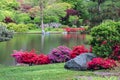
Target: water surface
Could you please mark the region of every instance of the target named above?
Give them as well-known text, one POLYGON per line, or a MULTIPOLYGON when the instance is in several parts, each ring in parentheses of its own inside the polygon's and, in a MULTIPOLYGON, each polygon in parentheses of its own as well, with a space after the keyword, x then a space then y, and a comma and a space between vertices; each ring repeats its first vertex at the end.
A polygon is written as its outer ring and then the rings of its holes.
POLYGON ((9 41, 4 42, 0 42, 0 64, 7 65, 7 66, 10 65, 14 65, 15 63, 14 58, 11 57, 11 55, 13 52, 13 50, 26 50, 30 51, 31 49, 35 49, 37 54, 41 53, 48 54, 52 49, 58 47, 56 46, 64 45, 70 48, 71 48, 76 45, 80 45, 83 44, 88 47, 90 45, 85 44, 87 43, 86 36, 85 34, 77 34, 73 33, 75 34, 51 34, 47 35, 37 34, 15 34, 13 39, 12 39, 9 41))

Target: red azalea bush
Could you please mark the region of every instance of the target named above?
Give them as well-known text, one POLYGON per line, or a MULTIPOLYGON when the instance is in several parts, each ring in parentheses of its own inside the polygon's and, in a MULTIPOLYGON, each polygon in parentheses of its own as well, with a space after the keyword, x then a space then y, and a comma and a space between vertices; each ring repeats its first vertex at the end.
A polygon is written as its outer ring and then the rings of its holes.
POLYGON ((115 61, 111 59, 98 58, 94 58, 93 60, 87 63, 88 67, 88 69, 96 70, 103 69, 109 69, 114 67, 117 66, 115 61))
POLYGON ((84 28, 65 28, 65 31, 68 32, 72 32, 83 31, 86 29, 84 28))
POLYGON ((47 55, 43 54, 40 54, 37 58, 34 64, 40 65, 41 64, 49 64, 50 62, 50 61, 47 55))
POLYGON ((85 47, 84 45, 81 45, 73 47, 73 49, 70 54, 71 58, 73 58, 83 53, 86 53, 90 51, 86 48, 85 47))
POLYGON ((50 63, 50 61, 47 55, 43 54, 37 55, 35 52, 35 50, 31 50, 30 52, 26 51, 21 51, 23 50, 18 51, 14 50, 14 53, 12 55, 15 59, 17 63, 22 63, 31 65, 34 64, 38 65, 41 64, 46 64, 50 63))
POLYGON ((113 52, 110 56, 110 58, 117 60, 120 62, 120 45, 117 45, 113 47, 113 52))
POLYGON ((28 64, 32 64, 35 63, 36 60, 38 56, 35 52, 34 50, 29 51, 31 52, 26 51, 21 55, 21 59, 22 63, 28 64))
POLYGON ((48 55, 49 58, 52 64, 53 63, 65 62, 71 59, 70 56, 71 49, 67 48, 69 47, 64 46, 60 46, 56 48, 51 51, 48 55))

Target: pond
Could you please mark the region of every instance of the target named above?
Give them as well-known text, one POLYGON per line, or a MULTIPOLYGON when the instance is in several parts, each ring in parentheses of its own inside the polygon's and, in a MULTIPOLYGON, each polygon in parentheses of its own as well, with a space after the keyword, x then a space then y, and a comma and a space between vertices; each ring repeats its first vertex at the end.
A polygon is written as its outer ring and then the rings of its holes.
POLYGON ((39 34, 15 34, 13 39, 12 39, 9 41, 4 42, 0 42, 0 64, 8 66, 12 65, 16 65, 15 64, 14 58, 11 57, 11 55, 13 52, 13 50, 22 50, 20 49, 30 51, 31 49, 35 49, 37 54, 41 53, 48 54, 52 49, 57 47, 61 45, 64 45, 70 48, 71 48, 76 45, 80 45, 83 44, 87 47, 89 47, 88 43, 87 45, 88 41, 86 38, 87 35, 83 34, 79 34, 76 33, 72 34, 49 34, 45 35, 39 34))

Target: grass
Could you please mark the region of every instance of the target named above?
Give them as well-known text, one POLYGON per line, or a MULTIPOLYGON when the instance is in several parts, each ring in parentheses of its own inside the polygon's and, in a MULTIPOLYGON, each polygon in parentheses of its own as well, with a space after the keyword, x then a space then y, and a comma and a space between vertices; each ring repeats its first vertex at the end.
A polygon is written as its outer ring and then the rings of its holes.
POLYGON ((30 30, 26 33, 41 33, 41 29, 36 29, 34 30, 30 30))
POLYGON ((88 76, 93 75, 92 72, 88 71, 73 71, 64 69, 64 64, 62 63, 58 64, 51 64, 47 65, 31 66, 18 66, 12 67, 14 66, 10 67, 0 67, 1 68, 0 71, 0 80, 71 80, 78 76, 84 75, 88 76))
MULTIPOLYGON (((53 28, 47 29, 46 27, 45 32, 56 33, 60 33, 64 32, 63 29, 59 28, 53 28)), ((36 29, 34 30, 30 30, 26 33, 42 33, 42 30, 40 29, 36 29)))
POLYGON ((66 70, 66 69, 64 69, 64 63, 60 63, 60 64, 38 65, 38 66, 10 66, 10 67, 5 67, 5 66, 0 65, 0 80, 90 80, 88 79, 90 76, 92 76, 92 80, 119 80, 116 77, 109 77, 109 78, 108 77, 103 78, 95 75, 94 72, 91 71, 71 71, 71 70, 66 70), (81 78, 81 77, 86 76, 85 78, 81 78), (86 77, 88 77, 87 79, 86 77))

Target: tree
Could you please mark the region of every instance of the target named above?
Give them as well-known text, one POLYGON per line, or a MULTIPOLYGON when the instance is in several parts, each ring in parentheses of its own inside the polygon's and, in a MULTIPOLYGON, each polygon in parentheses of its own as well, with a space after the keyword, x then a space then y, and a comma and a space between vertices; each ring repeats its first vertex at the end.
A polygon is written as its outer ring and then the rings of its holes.
POLYGON ((40 18, 41 24, 42 32, 44 32, 44 23, 43 25, 44 21, 43 23, 44 19, 44 11, 47 5, 54 3, 56 0, 28 0, 31 1, 32 5, 34 3, 36 5, 39 5, 40 13, 40 18), (37 3, 38 3, 39 4, 37 4, 37 3))
POLYGON ((44 16, 43 13, 45 6, 46 2, 48 1, 46 0, 39 0, 40 13, 41 23, 42 33, 44 33, 44 30, 43 19, 44 16))
POLYGON ((97 2, 98 6, 98 10, 100 13, 101 10, 100 5, 104 2, 106 1, 104 0, 92 0, 93 2, 97 2))

